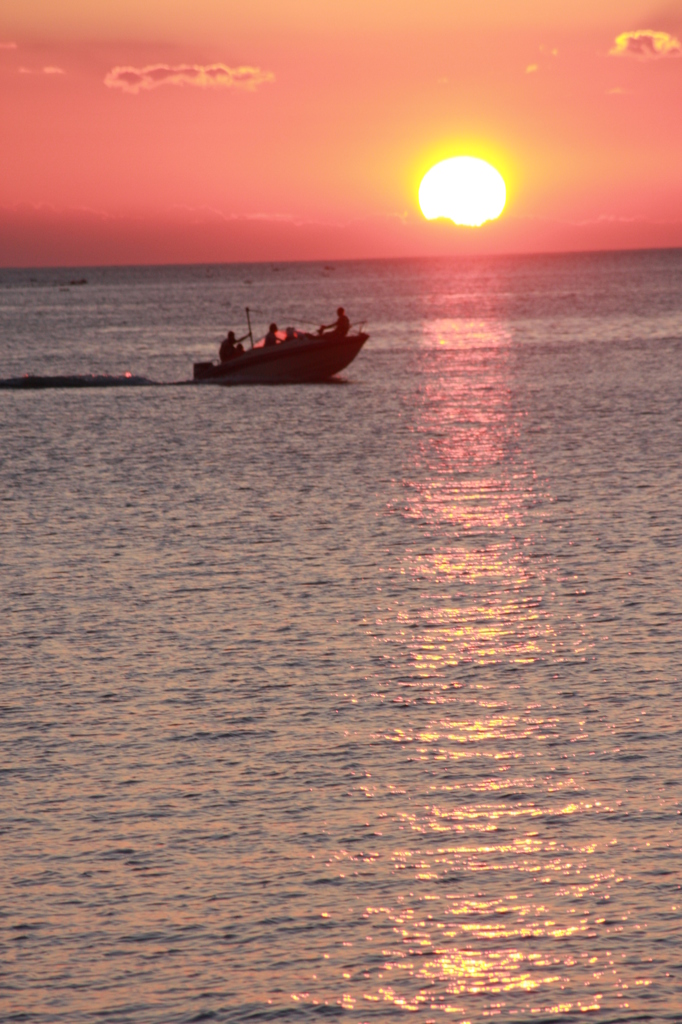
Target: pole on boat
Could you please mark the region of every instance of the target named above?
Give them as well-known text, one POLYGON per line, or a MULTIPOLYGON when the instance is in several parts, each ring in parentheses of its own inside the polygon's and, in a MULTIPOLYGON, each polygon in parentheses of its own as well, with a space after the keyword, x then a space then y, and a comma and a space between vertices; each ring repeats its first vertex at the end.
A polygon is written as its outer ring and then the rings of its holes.
POLYGON ((248 331, 251 343, 252 350, 254 346, 253 337, 250 319, 250 311, 249 307, 246 307, 246 314, 248 326, 248 331))

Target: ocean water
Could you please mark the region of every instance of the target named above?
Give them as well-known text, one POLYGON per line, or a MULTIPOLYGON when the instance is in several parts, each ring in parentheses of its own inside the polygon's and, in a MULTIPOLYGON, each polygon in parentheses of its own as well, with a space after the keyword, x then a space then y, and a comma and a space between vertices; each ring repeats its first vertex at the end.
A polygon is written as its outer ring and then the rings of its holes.
POLYGON ((273 388, 131 387, 0 392, 0 816, 0 1019, 40 1024, 313 1021, 682 1021, 681 721, 682 619, 682 251, 515 258, 246 266, 0 271, 0 376, 128 373, 163 382, 186 380, 193 361, 213 356, 227 326, 242 330, 247 303, 260 334, 268 323, 328 322, 341 302, 372 337, 338 384, 273 388))

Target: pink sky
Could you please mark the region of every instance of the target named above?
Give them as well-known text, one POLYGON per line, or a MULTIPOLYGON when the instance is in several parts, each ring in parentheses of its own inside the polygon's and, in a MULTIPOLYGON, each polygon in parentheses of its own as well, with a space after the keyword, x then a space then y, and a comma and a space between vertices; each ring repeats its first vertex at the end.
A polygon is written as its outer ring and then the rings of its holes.
POLYGON ((538 0, 327 0, 165 0, 99 0, 5 0, 0 11, 0 147, 0 264, 22 265, 294 259, 682 245, 682 3, 657 10, 647 3, 538 0), (507 181, 508 205, 499 221, 476 230, 423 221, 416 198, 420 177, 437 159, 462 154, 482 156, 496 165, 507 181))

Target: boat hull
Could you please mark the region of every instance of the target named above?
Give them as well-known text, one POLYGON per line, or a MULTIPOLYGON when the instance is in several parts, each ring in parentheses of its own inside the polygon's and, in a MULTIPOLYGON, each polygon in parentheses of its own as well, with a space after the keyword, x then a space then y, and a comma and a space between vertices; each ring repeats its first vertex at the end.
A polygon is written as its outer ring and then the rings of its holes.
POLYGON ((330 379, 351 363, 359 353, 369 336, 363 333, 342 338, 304 338, 287 341, 275 346, 253 349, 222 364, 200 363, 194 365, 194 380, 199 383, 220 385, 305 383, 322 382, 330 379))

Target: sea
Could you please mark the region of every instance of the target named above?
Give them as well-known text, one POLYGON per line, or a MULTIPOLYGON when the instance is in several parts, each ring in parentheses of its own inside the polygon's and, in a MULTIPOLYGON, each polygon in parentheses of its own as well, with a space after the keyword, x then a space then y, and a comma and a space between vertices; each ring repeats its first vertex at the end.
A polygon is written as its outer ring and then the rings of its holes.
POLYGON ((155 1024, 301 1022, 682 1022, 682 250, 287 264, 0 270, 0 376, 3 384, 32 375, 53 379, 51 388, 0 388, 0 1020, 33 1024, 155 1024), (188 386, 193 362, 214 358, 227 328, 263 335, 269 322, 304 327, 333 321, 338 304, 371 335, 360 355, 333 383, 295 386, 188 386))

